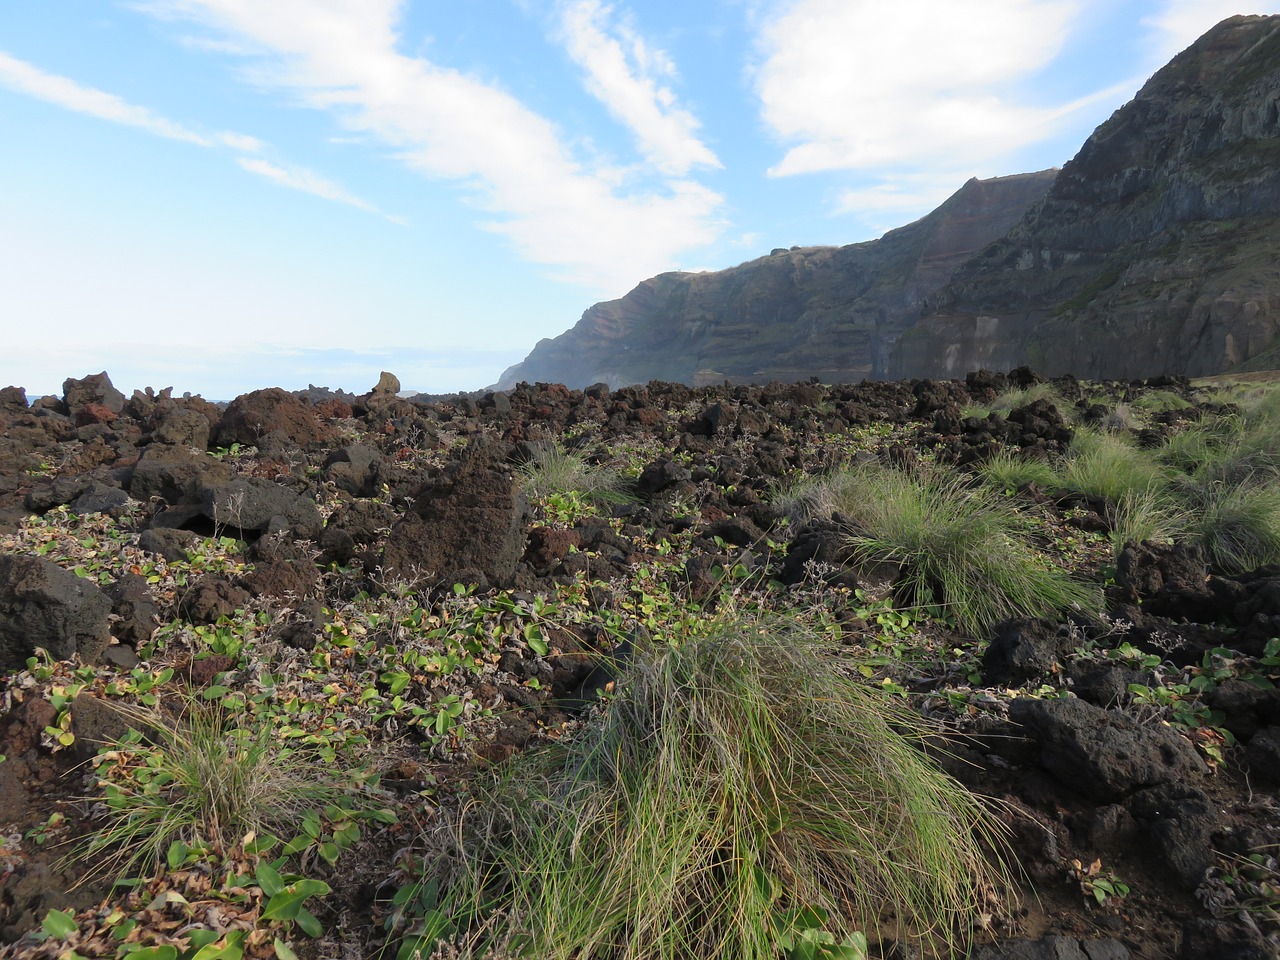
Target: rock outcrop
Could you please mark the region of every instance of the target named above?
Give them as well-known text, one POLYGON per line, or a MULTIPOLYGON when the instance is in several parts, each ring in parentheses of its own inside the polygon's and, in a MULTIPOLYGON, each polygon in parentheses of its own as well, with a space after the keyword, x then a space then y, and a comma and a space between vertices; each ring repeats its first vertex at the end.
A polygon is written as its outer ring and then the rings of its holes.
POLYGON ((575 327, 553 340, 542 340, 526 360, 505 371, 498 386, 506 389, 521 381, 560 382, 577 389, 599 381, 615 386, 657 379, 695 384, 734 381, 791 381, 817 376, 830 383, 882 377, 890 344, 918 317, 925 298, 939 289, 959 266, 1003 234, 1048 190, 1056 171, 969 182, 931 214, 877 240, 840 247, 804 247, 782 250, 727 270, 701 273, 671 272, 646 280, 623 298, 591 306, 575 327))
POLYGON ((1007 234, 968 264, 930 301, 925 317, 894 346, 889 376, 957 376, 975 368, 1005 369, 1027 363, 1050 375, 1068 372, 1087 378, 1130 378, 1167 374, 1212 375, 1274 355, 1280 326, 1280 17, 1242 16, 1225 20, 1159 71, 1131 101, 1100 126, 1060 174, 1045 198, 1007 234))

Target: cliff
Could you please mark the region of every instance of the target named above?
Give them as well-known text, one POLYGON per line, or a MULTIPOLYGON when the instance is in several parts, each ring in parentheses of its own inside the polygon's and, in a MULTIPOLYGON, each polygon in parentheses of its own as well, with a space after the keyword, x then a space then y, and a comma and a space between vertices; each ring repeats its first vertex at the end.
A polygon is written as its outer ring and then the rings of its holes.
POLYGON ((1070 373, 1093 379, 1122 379, 1169 374, 1195 376, 1276 366, 1280 359, 1280 16, 1238 16, 1220 23, 1151 78, 1135 98, 1099 127, 1063 170, 969 182, 932 214, 874 241, 849 246, 793 248, 712 274, 667 273, 643 282, 625 297, 590 307, 571 331, 539 343, 525 360, 505 372, 498 386, 510 387, 520 380, 615 385, 659 379, 694 383, 820 378, 828 383, 866 378, 953 377, 977 368, 1008 369, 1025 363, 1049 374, 1070 373))
POLYGON ((602 381, 614 386, 657 379, 685 382, 796 380, 816 376, 828 381, 846 381, 883 376, 890 344, 918 317, 927 296, 939 290, 958 267, 1007 231, 1052 184, 1055 170, 968 183, 932 213, 877 240, 840 247, 804 247, 781 251, 720 272, 666 273, 644 281, 623 298, 591 306, 574 327, 557 338, 541 340, 525 360, 505 371, 498 386, 505 389, 521 381, 561 382, 575 388, 602 381))
POLYGON ((1170 373, 1194 376, 1217 373, 1274 355, 1280 317, 1280 17, 1249 16, 1225 20, 1173 60, 1094 133, 1062 171, 1044 199, 1004 236, 958 272, 926 305, 923 318, 894 345, 885 372, 892 377, 959 375, 975 367, 1006 368, 1024 363, 1050 374, 1070 372, 1089 378, 1130 378, 1170 373))

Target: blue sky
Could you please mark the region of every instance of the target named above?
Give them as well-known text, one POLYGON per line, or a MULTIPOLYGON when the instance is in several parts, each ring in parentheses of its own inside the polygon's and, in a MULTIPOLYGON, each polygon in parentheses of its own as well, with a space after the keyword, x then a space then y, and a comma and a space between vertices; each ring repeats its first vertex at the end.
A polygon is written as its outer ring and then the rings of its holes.
POLYGON ((544 339, 572 327, 584 309, 664 270, 720 269, 793 244, 844 244, 872 238, 925 214, 968 180, 1059 166, 1169 58, 1226 15, 1280 11, 1215 0, 629 0, 77 0, 73 3, 9 0, 0 5, 0 383, 60 394, 63 378, 107 370, 121 390, 168 386, 221 400, 258 387, 324 385, 366 392, 387 368, 409 389, 433 392, 484 387, 544 339))

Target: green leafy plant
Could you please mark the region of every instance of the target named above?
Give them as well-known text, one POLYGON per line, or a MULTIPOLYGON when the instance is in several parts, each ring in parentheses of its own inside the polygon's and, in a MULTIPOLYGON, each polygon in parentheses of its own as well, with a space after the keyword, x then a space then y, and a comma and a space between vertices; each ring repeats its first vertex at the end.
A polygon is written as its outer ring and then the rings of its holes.
MULTIPOLYGON (((613 701, 570 740, 519 756, 473 787, 471 800, 439 829, 441 853, 433 871, 443 893, 423 922, 434 933, 471 934, 483 941, 514 932, 528 955, 552 958, 775 958, 780 949, 796 957, 855 957, 859 933, 886 909, 897 917, 903 933, 944 952, 966 944, 976 909, 1007 886, 1006 874, 988 857, 1000 831, 979 801, 928 761, 913 742, 923 733, 917 717, 846 674, 821 652, 821 636, 789 618, 747 616, 730 611, 719 614, 706 633, 638 651, 617 683, 613 701), (816 923, 796 922, 806 909, 816 923)), ((423 947, 425 935, 419 927, 406 942, 423 947)))
POLYGON ((209 847, 222 855, 237 848, 247 837, 285 835, 302 828, 286 850, 294 853, 314 843, 328 860, 336 859, 337 849, 326 850, 320 826, 323 818, 341 827, 356 806, 363 777, 328 762, 320 752, 292 737, 281 737, 269 722, 229 709, 223 704, 183 698, 178 716, 169 716, 156 709, 119 708, 134 727, 122 740, 100 750, 94 761, 105 804, 104 824, 76 853, 77 858, 106 870, 112 866, 125 872, 162 865, 177 843, 186 848, 209 847))
POLYGON ((1126 897, 1130 892, 1130 887, 1111 872, 1104 872, 1101 860, 1097 858, 1087 866, 1077 859, 1073 859, 1070 864, 1072 876, 1080 885, 1081 891, 1087 896, 1092 897, 1098 906, 1105 906, 1109 901, 1126 897))

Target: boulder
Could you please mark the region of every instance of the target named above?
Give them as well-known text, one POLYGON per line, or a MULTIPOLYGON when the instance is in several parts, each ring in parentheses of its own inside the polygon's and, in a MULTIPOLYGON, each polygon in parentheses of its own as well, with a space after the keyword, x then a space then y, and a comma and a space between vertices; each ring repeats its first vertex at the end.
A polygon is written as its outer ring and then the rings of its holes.
POLYGON ((118 618, 113 630, 115 637, 120 641, 135 647, 148 641, 160 618, 160 609, 145 578, 135 573, 125 573, 118 580, 103 589, 112 602, 112 613, 118 618))
POLYGON ((69 377, 63 384, 63 403, 71 416, 76 417, 81 410, 92 405, 101 407, 117 416, 123 411, 126 399, 122 393, 114 387, 105 371, 78 380, 69 377))
POLYGON ((179 615, 196 624, 214 624, 220 617, 230 616, 247 605, 251 599, 250 592, 222 577, 206 575, 187 588, 177 602, 179 615))
POLYGON ((266 533, 286 533, 294 539, 317 540, 323 527, 323 520, 314 501, 284 486, 260 477, 233 476, 229 481, 200 489, 198 499, 167 507, 152 519, 153 527, 191 529, 233 536, 239 539, 253 540, 266 533))
POLYGON ((279 388, 267 388, 239 396, 228 405, 214 435, 215 445, 229 448, 233 443, 258 446, 268 436, 275 435, 299 446, 326 440, 331 437, 331 431, 316 418, 313 407, 298 397, 279 388))
POLYGON ((134 468, 127 489, 133 498, 145 503, 156 498, 170 505, 196 500, 202 489, 230 481, 236 475, 232 467, 206 454, 193 451, 184 446, 153 445, 145 450, 134 468))
POLYGON ((1206 774, 1209 770, 1189 742, 1166 727, 1144 726, 1118 710, 1105 710, 1075 698, 1045 700, 1017 699, 1010 704, 1009 718, 1023 727, 1024 733, 1036 746, 1041 766, 1070 788, 1098 802, 1115 802, 1140 789, 1178 781, 1189 781, 1206 774))
POLYGON ((195 410, 174 406, 162 413, 151 434, 152 443, 188 446, 203 450, 208 447, 211 433, 211 425, 207 416, 195 410))
POLYGON ((1204 792, 1191 785, 1179 783, 1167 783, 1137 793, 1130 801, 1129 808, 1143 829, 1149 844, 1147 848, 1158 855, 1186 890, 1193 891, 1204 881, 1207 872, 1216 862, 1212 834, 1221 827, 1223 818, 1204 792))
POLYGON ((331 452, 325 460, 323 477, 325 481, 331 482, 339 489, 344 490, 356 497, 366 498, 374 496, 378 492, 383 472, 383 459, 375 448, 362 444, 350 444, 331 452))
POLYGON ((383 370, 380 374, 378 382, 373 388, 371 393, 375 395, 397 395, 401 389, 401 384, 397 377, 393 374, 383 370))
POLYGON ((110 599, 93 583, 41 558, 25 556, 0 556, 0 669, 11 670, 22 669, 37 647, 45 648, 55 659, 66 659, 78 654, 85 663, 94 663, 111 640, 109 617, 112 605, 110 599))
POLYGON ((25 390, 18 386, 7 386, 0 389, 0 413, 13 414, 27 413, 28 405, 25 390))
POLYGON ((510 450, 505 444, 478 438, 441 475, 418 490, 409 509, 390 531, 384 548, 383 563, 386 574, 415 582, 438 584, 458 581, 501 585, 510 581, 523 554, 529 513, 512 466, 506 461, 510 450))
POLYGON ((1054 666, 1062 661, 1074 644, 1067 628, 1050 621, 1032 618, 1018 618, 999 624, 992 639, 982 657, 982 669, 984 681, 991 684, 1014 685, 1041 678, 1050 673, 1054 666))

